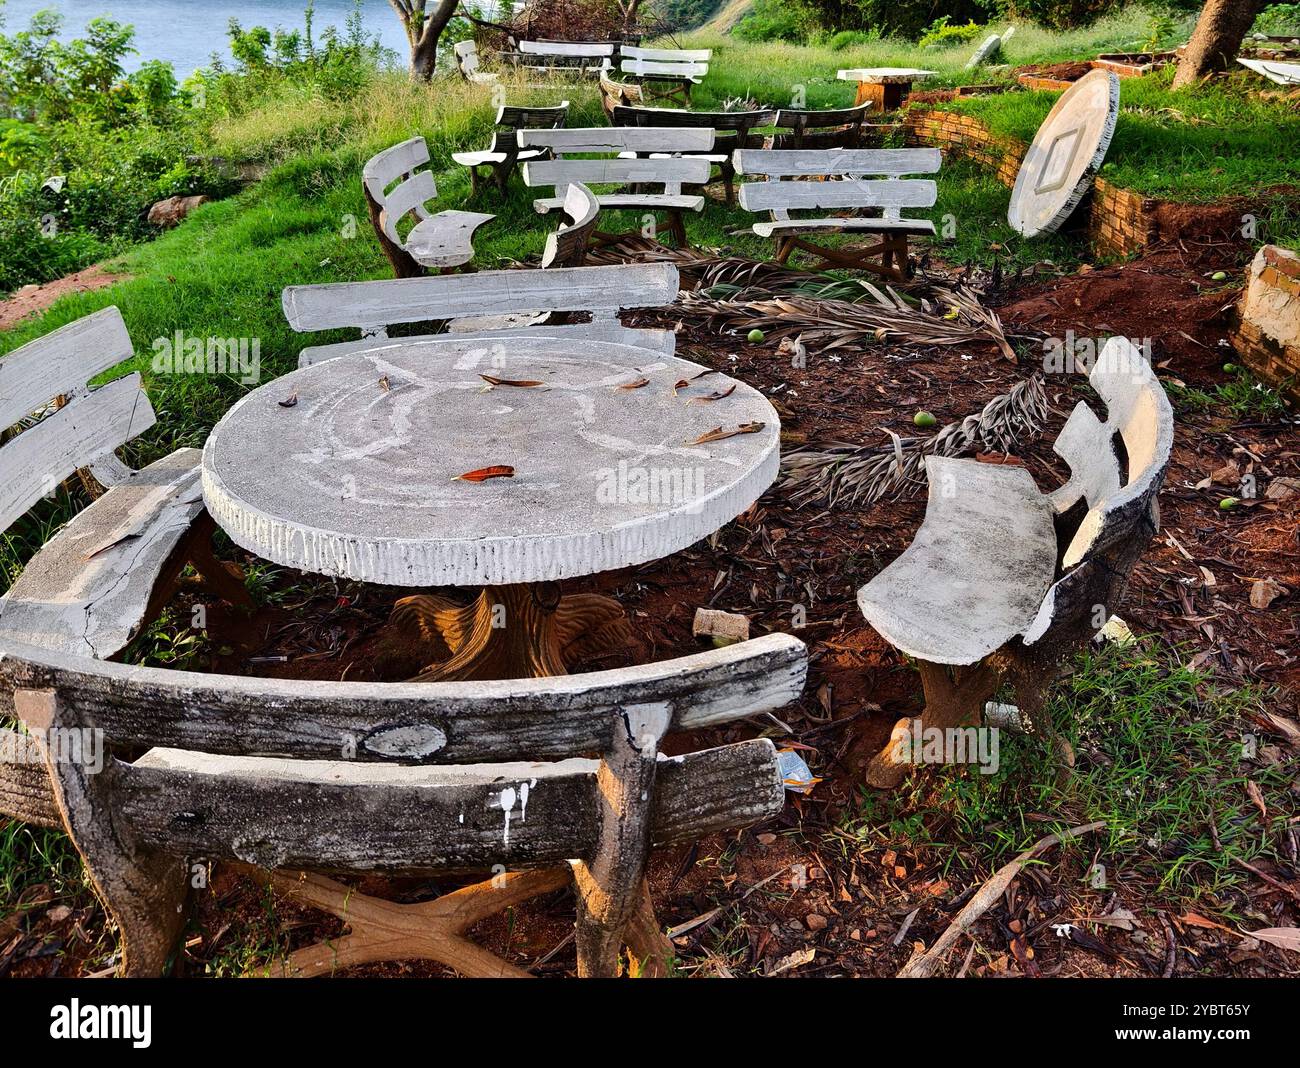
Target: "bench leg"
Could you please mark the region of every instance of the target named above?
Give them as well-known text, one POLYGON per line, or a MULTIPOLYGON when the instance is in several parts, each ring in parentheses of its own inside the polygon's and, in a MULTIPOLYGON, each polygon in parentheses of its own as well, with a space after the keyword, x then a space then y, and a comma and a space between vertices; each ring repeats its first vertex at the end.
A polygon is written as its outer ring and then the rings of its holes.
MULTIPOLYGON (((114 797, 118 766, 107 753, 102 768, 55 756, 45 749, 46 763, 56 802, 64 824, 89 873, 95 891, 118 928, 121 942, 119 974, 128 977, 157 977, 166 973, 185 922, 189 882, 183 859, 142 848, 118 816, 114 797)), ((51 690, 17 690, 14 695, 15 711, 38 739, 52 728, 77 732, 82 726, 51 690)))
MULTIPOLYGON (((659 741, 669 725, 669 715, 662 707, 646 705, 621 708, 615 714, 610 748, 604 755, 597 773, 597 795, 602 801, 600 837, 591 860, 573 862, 575 891, 578 898, 576 936, 579 978, 610 978, 618 976, 620 952, 634 919, 640 915, 638 941, 646 932, 647 892, 643 881, 650 844, 649 824, 659 741)), ((648 961, 658 956, 653 946, 643 951, 648 961)))
POLYGON ((245 586, 243 573, 237 565, 218 560, 212 552, 211 539, 215 529, 215 522, 209 514, 204 511, 197 520, 187 536, 185 550, 187 558, 206 586, 221 599, 237 607, 252 610, 255 605, 245 586))
POLYGON ((557 584, 543 583, 485 588, 471 604, 465 606, 440 595, 418 595, 401 599, 395 604, 390 623, 450 652, 450 659, 430 663, 414 681, 452 681, 547 677, 568 674, 567 663, 622 647, 632 636, 621 606, 615 600, 594 594, 560 595, 557 584))
MULTIPOLYGON (((925 699, 925 706, 919 719, 923 727, 947 728, 960 726, 978 718, 985 701, 996 692, 1004 677, 1003 672, 986 661, 964 669, 956 669, 951 676, 947 666, 918 660, 918 671, 921 676, 925 699)), ((904 759, 903 747, 908 744, 913 721, 909 718, 898 721, 886 747, 869 762, 865 781, 875 788, 892 789, 899 785, 912 765, 904 759)))
POLYGON ((476 923, 532 897, 563 888, 569 884, 569 873, 563 868, 508 873, 458 890, 428 902, 400 904, 360 893, 323 875, 286 871, 261 872, 238 864, 239 870, 267 879, 276 891, 302 905, 308 905, 336 915, 348 924, 349 934, 293 952, 273 974, 294 979, 328 975, 351 966, 388 961, 424 959, 439 961, 468 978, 531 978, 530 974, 469 940, 465 932, 476 923))

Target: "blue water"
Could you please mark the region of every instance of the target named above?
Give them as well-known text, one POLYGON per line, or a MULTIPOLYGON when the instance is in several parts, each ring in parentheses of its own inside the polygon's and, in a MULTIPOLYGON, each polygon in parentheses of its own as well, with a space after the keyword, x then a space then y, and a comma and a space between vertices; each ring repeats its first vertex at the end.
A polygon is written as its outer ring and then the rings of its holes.
MULTIPOLYGON (((306 0, 8 0, 0 5, 4 33, 25 29, 32 14, 45 8, 63 15, 63 39, 82 35, 87 22, 94 17, 108 17, 134 26, 136 55, 127 57, 125 65, 132 70, 145 60, 160 59, 171 63, 180 79, 209 62, 213 51, 229 58, 227 25, 234 16, 245 28, 256 25, 302 30, 306 0)), ((387 0, 364 0, 362 7, 367 35, 375 36, 404 63, 409 52, 401 24, 387 0)), ((352 8, 352 0, 315 0, 314 35, 318 42, 325 27, 333 25, 343 32, 346 17, 352 8)))

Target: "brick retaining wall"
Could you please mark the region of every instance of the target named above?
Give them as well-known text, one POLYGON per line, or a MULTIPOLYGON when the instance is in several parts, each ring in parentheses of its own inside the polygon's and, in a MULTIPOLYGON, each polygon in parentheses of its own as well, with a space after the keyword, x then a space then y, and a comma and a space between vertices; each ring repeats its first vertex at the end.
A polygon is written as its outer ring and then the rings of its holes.
POLYGON ((1281 391, 1293 404, 1300 405, 1300 254, 1267 244, 1257 254, 1252 264, 1247 287, 1241 299, 1231 340, 1242 361, 1255 375, 1281 391))

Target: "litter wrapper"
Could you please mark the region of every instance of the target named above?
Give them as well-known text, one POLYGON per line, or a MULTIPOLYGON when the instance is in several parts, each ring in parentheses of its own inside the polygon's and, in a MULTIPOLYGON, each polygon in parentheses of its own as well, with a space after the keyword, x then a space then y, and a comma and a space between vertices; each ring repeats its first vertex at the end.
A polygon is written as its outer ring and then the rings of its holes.
POLYGON ((778 767, 786 790, 803 794, 811 793, 814 786, 822 780, 814 776, 806 763, 793 749, 783 749, 778 751, 778 767))

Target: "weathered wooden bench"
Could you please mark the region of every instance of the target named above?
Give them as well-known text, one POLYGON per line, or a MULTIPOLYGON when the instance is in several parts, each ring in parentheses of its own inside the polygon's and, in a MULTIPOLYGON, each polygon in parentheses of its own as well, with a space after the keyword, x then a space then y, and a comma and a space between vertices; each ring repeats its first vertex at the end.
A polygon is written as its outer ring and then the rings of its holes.
POLYGON ((857 149, 863 147, 864 133, 873 104, 868 103, 849 108, 815 110, 787 108, 778 110, 772 123, 780 131, 773 138, 769 147, 779 150, 836 149, 857 149))
MULTIPOLYGON (((714 130, 714 142, 709 152, 698 155, 717 168, 724 183, 727 203, 735 203, 733 156, 736 149, 761 147, 762 137, 753 131, 772 125, 778 113, 775 109, 762 109, 719 112, 702 112, 668 108, 633 107, 614 105, 610 121, 616 126, 648 128, 677 128, 700 127, 714 130)), ((680 153, 685 157, 694 157, 696 153, 680 153)), ((668 153, 650 153, 657 156, 668 153)))
MULTIPOLYGON (((306 366, 352 352, 380 347, 387 338, 387 328, 397 324, 450 321, 451 331, 487 338, 516 335, 588 337, 673 353, 676 339, 672 331, 624 327, 617 317, 619 309, 670 306, 678 293, 678 272, 674 265, 657 263, 482 272, 467 275, 295 286, 284 289, 282 303, 289 325, 297 332, 360 328, 361 339, 304 348, 298 366, 306 366), (590 312, 591 322, 541 325, 536 322, 542 315, 590 312), (502 317, 508 317, 508 325, 490 325, 502 317)), ((392 342, 397 345, 414 339, 403 337, 392 342)))
POLYGON ((480 683, 331 683, 209 675, 123 665, 17 644, 0 645, 0 712, 22 720, 34 742, 8 732, 5 762, 0 762, 0 812, 36 823, 66 826, 121 936, 121 974, 150 977, 167 971, 185 922, 194 866, 229 861, 271 871, 271 884, 297 903, 329 910, 349 924, 349 934, 292 953, 277 973, 310 977, 369 962, 431 958, 473 977, 525 977, 529 974, 468 939, 470 925, 532 896, 574 885, 578 974, 587 978, 616 976, 623 944, 629 945, 629 973, 664 974, 672 949, 654 915, 644 875, 650 848, 760 823, 783 808, 784 789, 775 748, 763 738, 667 758, 659 750, 666 734, 712 727, 779 708, 801 695, 806 671, 806 648, 792 636, 771 636, 656 664, 558 678, 480 683), (315 872, 428 876, 491 870, 496 876, 424 903, 398 904, 363 894, 315 872), (94 731, 106 742, 102 750, 65 744, 94 731), (44 778, 32 774, 32 751, 45 757, 44 778), (145 752, 132 762, 116 754, 145 752))
POLYGON ((500 81, 497 73, 483 70, 476 43, 472 38, 455 43, 453 50, 459 72, 465 81, 477 84, 495 84, 500 81))
POLYGON ((689 105, 692 86, 700 83, 707 74, 712 52, 708 49, 663 49, 624 45, 620 51, 621 71, 643 85, 649 94, 662 98, 675 97, 689 105))
MULTIPOLYGON (((1101 629, 1122 600, 1132 568, 1159 527, 1158 494, 1169 462, 1173 436, 1172 410, 1158 379, 1140 352, 1123 338, 1111 338, 1102 349, 1088 379, 1107 407, 1104 421, 1083 401, 1075 407, 1053 447, 1071 469, 1068 482, 1045 496, 1025 469, 936 456, 926 457, 929 485, 926 517, 909 548, 858 592, 858 602, 869 623, 898 649, 917 661, 925 693, 924 726, 948 728, 974 718, 1003 683, 1013 685, 1021 712, 1035 727, 1051 730, 1041 718, 1046 693, 1066 660, 1101 629)), ((899 749, 908 731, 904 720, 895 742, 873 761, 867 778, 876 786, 895 786, 906 768, 899 749)))
POLYGON ((110 307, 65 326, 0 358, 0 427, 25 426, 0 448, 0 532, 8 529, 65 480, 84 468, 104 492, 78 513, 34 554, 0 603, 0 641, 12 640, 87 657, 107 658, 119 654, 171 598, 184 565, 191 562, 216 593, 241 606, 250 603, 242 584, 211 553, 212 524, 204 509, 199 481, 200 449, 182 448, 138 471, 126 466, 113 451, 153 427, 156 417, 136 372, 91 390, 89 381, 135 355, 119 309, 110 307))
MULTIPOLYGON (((549 148, 557 158, 523 165, 524 182, 530 187, 554 186, 554 196, 533 201, 535 210, 544 215, 563 206, 566 186, 577 181, 589 186, 614 185, 625 187, 616 192, 596 192, 601 209, 664 211, 680 248, 688 245, 682 211, 701 211, 705 204, 703 195, 682 193, 683 185, 706 185, 712 168, 708 160, 701 157, 713 147, 713 130, 705 128, 654 128, 614 127, 586 129, 522 130, 518 135, 521 148, 549 148), (614 158, 569 158, 597 153, 613 154, 614 158), (656 186, 661 191, 645 191, 639 186, 656 186)), ((611 235, 598 235, 603 240, 617 240, 611 235)))
POLYGON ((479 192, 481 182, 489 175, 494 179, 500 193, 504 196, 509 179, 516 166, 533 159, 549 158, 549 152, 544 149, 519 149, 517 130, 529 128, 552 129, 562 127, 566 120, 570 103, 566 100, 555 106, 518 106, 504 105, 498 109, 491 146, 485 150, 452 153, 453 161, 469 169, 471 180, 471 196, 479 192))
POLYGON ((618 46, 613 42, 519 40, 510 61, 528 70, 553 76, 574 75, 581 77, 595 76, 612 68, 614 56, 618 46))
POLYGON ((415 136, 372 157, 363 168, 363 185, 371 221, 384 252, 398 278, 414 277, 424 273, 426 268, 450 271, 468 264, 473 256, 472 238, 476 228, 496 217, 490 214, 450 210, 431 215, 426 205, 438 195, 431 170, 416 170, 428 164, 430 157, 425 139, 415 136), (418 220, 404 237, 399 232, 399 224, 409 214, 418 220))
POLYGON ((548 235, 541 261, 541 268, 546 269, 560 267, 578 267, 583 265, 590 240, 595 229, 599 211, 599 204, 595 195, 582 183, 573 183, 567 188, 563 210, 569 221, 555 232, 548 235))
POLYGON ((750 211, 770 211, 773 221, 753 224, 756 235, 775 239, 777 263, 786 263, 796 248, 821 257, 815 268, 853 267, 904 281, 911 273, 908 246, 908 234, 935 233, 933 222, 901 217, 902 208, 933 206, 938 193, 934 180, 902 179, 903 175, 936 172, 942 157, 937 148, 910 149, 802 150, 739 150, 733 159, 737 174, 768 176, 769 181, 745 183, 739 190, 740 205, 750 211), (880 235, 880 243, 863 249, 831 248, 813 242, 806 236, 842 233, 868 233, 880 235), (790 212, 831 209, 879 212, 875 215, 793 218, 790 212), (879 179, 863 179, 862 175, 885 176, 879 179), (806 178, 826 179, 813 181, 793 180, 806 178))

